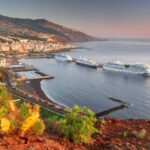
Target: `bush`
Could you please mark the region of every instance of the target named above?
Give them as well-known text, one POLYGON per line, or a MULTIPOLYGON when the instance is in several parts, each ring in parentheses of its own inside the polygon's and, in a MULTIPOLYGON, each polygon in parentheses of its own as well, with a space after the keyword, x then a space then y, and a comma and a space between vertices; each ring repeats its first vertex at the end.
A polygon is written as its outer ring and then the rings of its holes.
POLYGON ((72 108, 74 109, 67 108, 67 112, 64 116, 64 118, 60 120, 60 127, 63 134, 65 138, 66 138, 76 143, 80 143, 82 142, 86 143, 90 139, 92 134, 96 132, 97 132, 97 130, 94 126, 96 121, 96 118, 93 111, 85 107, 80 107, 76 105, 72 108))
POLYGON ((32 128, 32 129, 36 135, 38 135, 42 133, 45 128, 45 126, 42 120, 37 120, 34 124, 32 128))
POLYGON ((38 105, 31 105, 28 103, 23 102, 25 103, 20 104, 19 108, 17 108, 7 90, 4 86, 0 86, 0 130, 1 134, 11 133, 12 132, 16 132, 20 133, 21 136, 23 136, 27 133, 31 133, 38 134, 42 133, 45 128, 43 121, 40 119, 39 114, 40 113, 38 105))
POLYGON ((45 124, 46 124, 46 132, 52 134, 50 133, 54 133, 58 135, 61 135, 61 133, 59 125, 59 121, 62 117, 62 116, 48 110, 41 108, 40 111, 40 115, 42 119, 43 119, 45 124))
POLYGON ((146 135, 147 131, 144 129, 143 129, 139 131, 133 131, 133 134, 138 138, 144 138, 146 135))
POLYGON ((123 133, 123 137, 127 138, 129 134, 128 131, 124 131, 123 133))
POLYGON ((56 115, 57 116, 52 116, 46 119, 47 131, 49 133, 54 133, 58 135, 61 135, 60 126, 60 122, 59 121, 60 117, 56 115))
POLYGON ((4 132, 2 133, 7 132, 10 130, 10 121, 6 118, 1 118, 0 121, 1 132, 4 132))

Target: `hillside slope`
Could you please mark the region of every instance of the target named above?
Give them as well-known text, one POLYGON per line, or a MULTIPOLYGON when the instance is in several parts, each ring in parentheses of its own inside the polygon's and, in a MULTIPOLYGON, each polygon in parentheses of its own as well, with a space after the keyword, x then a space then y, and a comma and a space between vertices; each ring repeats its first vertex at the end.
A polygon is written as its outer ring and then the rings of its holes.
POLYGON ((35 19, 37 20, 29 19, 25 19, 13 18, 0 15, 0 35, 5 36, 9 36, 25 38, 34 39, 40 39, 45 40, 49 38, 55 39, 55 40, 63 42, 71 42, 86 41, 99 40, 99 39, 86 34, 82 32, 71 29, 54 23, 46 20, 44 19, 35 19))

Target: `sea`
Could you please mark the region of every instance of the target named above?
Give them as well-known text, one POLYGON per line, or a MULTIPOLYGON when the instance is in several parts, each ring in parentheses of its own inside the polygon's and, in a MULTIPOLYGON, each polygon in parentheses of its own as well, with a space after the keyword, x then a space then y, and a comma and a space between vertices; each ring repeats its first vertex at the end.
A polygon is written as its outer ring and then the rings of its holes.
MULTIPOLYGON (((90 68, 83 66, 78 65, 73 62, 69 63, 58 61, 53 58, 49 59, 44 58, 40 59, 24 59, 23 62, 33 66, 37 68, 44 73, 49 74, 55 77, 54 79, 50 80, 41 80, 41 88, 50 99, 56 102, 65 106, 72 107, 76 104, 82 106, 86 106, 91 109, 96 113, 102 112, 108 110, 108 113, 103 117, 122 118, 139 118, 150 119, 150 77, 135 76, 131 75, 117 73, 105 71, 101 68, 97 69, 90 68), (111 98, 117 99, 131 105, 127 107, 120 109, 115 109, 122 105, 119 101, 113 101, 111 98)), ((70 55, 74 58, 84 57, 92 59, 98 62, 103 64, 113 60, 119 60, 126 63, 145 63, 150 64, 150 40, 109 40, 105 41, 96 41, 88 42, 72 43, 82 48, 72 50, 68 52, 63 52, 70 55)))

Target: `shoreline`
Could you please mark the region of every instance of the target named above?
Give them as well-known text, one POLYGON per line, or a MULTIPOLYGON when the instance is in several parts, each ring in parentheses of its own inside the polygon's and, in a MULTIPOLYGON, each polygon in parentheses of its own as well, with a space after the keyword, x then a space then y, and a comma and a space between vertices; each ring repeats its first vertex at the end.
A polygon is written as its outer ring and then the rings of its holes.
POLYGON ((24 87, 24 90, 29 92, 30 94, 34 94, 32 93, 36 94, 36 97, 40 97, 39 98, 44 100, 46 102, 44 102, 51 111, 55 111, 54 112, 59 114, 62 115, 65 113, 65 107, 62 105, 55 102, 49 98, 47 96, 43 90, 42 91, 41 84, 41 80, 33 80, 31 81, 29 82, 31 83, 25 83, 26 87, 24 87))
POLYGON ((44 91, 42 90, 40 82, 41 82, 41 80, 37 80, 35 81, 30 81, 30 84, 33 89, 34 87, 35 92, 42 98, 46 100, 50 100, 46 95, 44 91))
POLYGON ((43 80, 35 80, 37 81, 33 80, 31 81, 30 82, 31 87, 32 85, 32 89, 33 87, 35 91, 38 95, 40 97, 53 103, 61 106, 65 108, 65 106, 61 104, 56 102, 48 97, 44 91, 41 86, 41 81, 43 80))
MULTIPOLYGON (((23 99, 27 100, 32 103, 34 103, 34 102, 44 107, 50 111, 55 112, 55 113, 60 115, 64 115, 66 107, 54 101, 46 95, 44 91, 42 90, 41 85, 41 80, 30 80, 30 82, 28 83, 24 81, 22 83, 20 88, 26 93, 23 95, 17 91, 14 91, 14 90, 11 86, 9 79, 10 78, 8 72, 4 70, 0 70, 1 71, 5 74, 6 78, 5 80, 7 81, 6 84, 8 88, 12 94, 19 95, 19 97, 23 97, 23 99), (24 96, 25 95, 27 96, 24 96)), ((96 114, 96 117, 101 118, 101 117, 106 118, 107 118, 107 112, 115 109, 116 111, 116 107, 115 107, 113 108, 112 108, 102 112, 96 114), (100 113, 105 113, 103 114, 100 113), (100 116, 98 115, 100 114, 100 116)), ((146 118, 140 118, 142 119, 147 120, 146 118)), ((120 105, 121 107, 124 106, 122 105, 124 104, 120 105)), ((127 119, 121 118, 125 120, 127 119)), ((136 118, 131 118, 134 119, 136 118)), ((125 107, 127 107, 126 105, 125 107)))

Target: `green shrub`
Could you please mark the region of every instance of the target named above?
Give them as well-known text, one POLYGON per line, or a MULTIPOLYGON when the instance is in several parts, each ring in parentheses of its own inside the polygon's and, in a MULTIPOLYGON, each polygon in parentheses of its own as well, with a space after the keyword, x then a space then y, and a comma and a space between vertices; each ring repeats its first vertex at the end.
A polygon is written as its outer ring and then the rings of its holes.
POLYGON ((36 135, 38 135, 42 133, 45 128, 44 122, 40 119, 36 121, 33 126, 32 129, 36 135))
POLYGON ((26 117, 27 119, 27 117, 29 114, 30 108, 29 110, 30 105, 28 103, 24 102, 21 106, 19 110, 19 116, 23 121, 26 117))
POLYGON ((60 122, 59 121, 60 117, 56 115, 57 116, 50 116, 50 117, 46 119, 47 131, 49 133, 54 133, 58 135, 61 135, 60 126, 60 122))
POLYGON ((31 105, 28 103, 23 103, 17 108, 14 103, 14 102, 9 94, 7 90, 4 86, 0 86, 0 133, 3 134, 14 132, 18 133, 17 132, 21 133, 20 135, 24 136, 25 134, 30 132, 31 130, 31 133, 39 134, 42 133, 45 128, 43 121, 40 118, 40 110, 38 105, 31 105))
POLYGON ((8 92, 7 91, 7 90, 4 86, 0 86, 0 108, 1 108, 5 109, 6 113, 10 111, 10 107, 9 102, 11 98, 8 92))
POLYGON ((128 131, 124 131, 123 133, 123 137, 125 137, 125 139, 128 135, 129 134, 128 131))
POLYGON ((39 110, 40 110, 38 105, 35 105, 31 107, 31 105, 27 105, 25 102, 23 105, 25 107, 21 107, 23 108, 21 112, 23 113, 20 113, 23 120, 21 120, 21 124, 20 129, 22 137, 27 131, 31 131, 35 133, 35 134, 39 134, 42 133, 45 128, 43 121, 41 120, 39 116, 40 116, 39 110))
POLYGON ((142 131, 133 131, 133 133, 136 137, 140 138, 144 138, 146 135, 147 131, 144 129, 140 130, 142 131))
POLYGON ((76 143, 82 143, 80 142, 86 143, 90 139, 92 134, 96 132, 97 132, 97 130, 94 125, 95 125, 96 119, 96 118, 93 111, 85 107, 80 107, 76 105, 72 108, 73 109, 67 108, 67 113, 63 116, 65 117, 60 120, 60 127, 63 134, 65 138, 66 138, 76 143))

